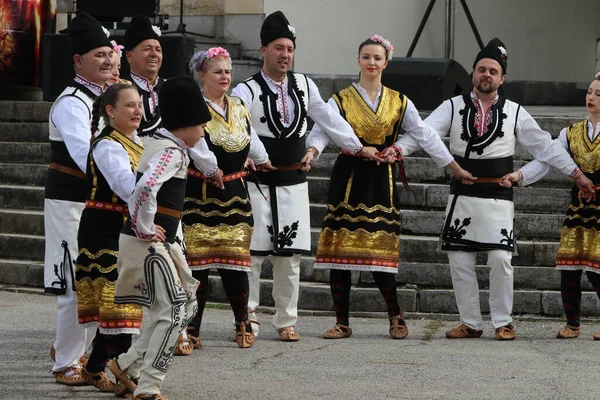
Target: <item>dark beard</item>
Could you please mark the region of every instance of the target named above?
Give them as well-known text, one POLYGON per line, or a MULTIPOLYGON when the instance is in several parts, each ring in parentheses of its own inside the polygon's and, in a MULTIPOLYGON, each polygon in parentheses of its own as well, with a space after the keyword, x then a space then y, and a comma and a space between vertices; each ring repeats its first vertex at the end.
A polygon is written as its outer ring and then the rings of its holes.
POLYGON ((479 92, 487 94, 492 93, 498 89, 498 87, 494 87, 494 85, 490 83, 488 87, 484 88, 483 86, 483 82, 479 81, 481 82, 476 86, 479 92))

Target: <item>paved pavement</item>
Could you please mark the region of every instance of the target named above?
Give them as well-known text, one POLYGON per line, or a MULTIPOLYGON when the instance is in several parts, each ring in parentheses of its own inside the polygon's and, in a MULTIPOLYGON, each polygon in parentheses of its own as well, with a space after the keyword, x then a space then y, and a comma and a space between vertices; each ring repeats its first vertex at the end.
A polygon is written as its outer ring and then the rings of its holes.
MULTIPOLYGON (((225 306, 206 309, 202 335, 204 348, 189 357, 175 357, 163 386, 163 392, 170 400, 185 399, 336 399, 562 399, 566 398, 593 399, 600 397, 598 365, 600 342, 594 342, 591 336, 600 326, 599 322, 584 324, 580 338, 573 340, 556 340, 553 335, 562 322, 546 320, 517 321, 518 339, 512 342, 495 342, 491 327, 486 328, 483 338, 468 340, 446 340, 443 332, 456 325, 456 321, 442 321, 430 319, 408 319, 410 334, 406 340, 394 341, 387 336, 387 320, 380 318, 352 318, 354 334, 350 339, 327 341, 319 337, 334 324, 331 316, 302 316, 298 325, 303 340, 290 344, 280 342, 270 326, 270 315, 261 314, 262 328, 255 347, 243 350, 228 340, 231 332, 231 313, 225 306)), ((112 399, 112 395, 99 393, 90 387, 71 388, 54 383, 48 350, 53 340, 55 320, 55 299, 47 296, 0 291, 0 399, 112 399)))

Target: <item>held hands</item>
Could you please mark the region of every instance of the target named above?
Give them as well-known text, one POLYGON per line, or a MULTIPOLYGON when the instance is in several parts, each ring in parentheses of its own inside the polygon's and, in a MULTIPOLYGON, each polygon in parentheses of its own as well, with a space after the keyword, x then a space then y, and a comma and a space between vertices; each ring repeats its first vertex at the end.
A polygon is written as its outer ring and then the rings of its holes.
POLYGON ((501 178, 499 185, 508 188, 512 187, 514 183, 517 183, 523 180, 523 175, 521 171, 519 170, 514 171, 514 172, 507 174, 501 178))
MULTIPOLYGON (((259 167, 262 169, 260 170, 274 171, 278 169, 272 165, 270 160, 268 160, 264 163, 259 165, 259 167)), ((255 168, 254 170, 256 170, 255 168)))
POLYGON ((305 156, 301 159, 300 164, 301 162, 304 166, 300 169, 304 172, 305 172, 309 171, 311 167, 311 163, 316 155, 318 155, 318 151, 315 147, 311 146, 307 149, 305 156))
POLYGON ((582 198, 588 203, 596 200, 596 194, 593 182, 582 173, 580 173, 575 179, 577 184, 581 191, 582 198))
POLYGON ((208 182, 221 189, 224 189, 224 184, 222 179, 223 177, 223 172, 220 168, 217 173, 208 179, 208 182))
POLYGON ((469 172, 464 170, 454 159, 448 166, 451 170, 455 178, 459 180, 466 185, 470 185, 474 183, 477 178, 475 177, 469 172))
POLYGON ((395 162, 397 158, 398 154, 395 148, 391 146, 386 148, 381 152, 380 151, 379 156, 383 159, 385 163, 391 164, 395 162))
POLYGON ((369 160, 373 161, 377 161, 376 162, 378 166, 380 163, 386 162, 384 158, 378 156, 378 151, 375 147, 365 146, 357 153, 356 152, 356 156, 362 157, 369 160))
POLYGON ((252 171, 257 171, 256 166, 254 162, 251 158, 248 157, 246 160, 246 162, 244 164, 244 169, 248 168, 249 169, 252 171))
POLYGON ((155 228, 156 232, 154 236, 150 240, 154 242, 162 242, 166 241, 166 233, 164 228, 163 228, 159 225, 155 225, 155 228))

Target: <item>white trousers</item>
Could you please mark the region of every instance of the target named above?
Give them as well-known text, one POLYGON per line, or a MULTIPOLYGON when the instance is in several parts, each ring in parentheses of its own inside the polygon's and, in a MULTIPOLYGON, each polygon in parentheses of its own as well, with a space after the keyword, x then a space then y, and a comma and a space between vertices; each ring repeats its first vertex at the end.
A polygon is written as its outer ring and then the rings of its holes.
MULTIPOLYGON (((301 255, 296 254, 290 257, 270 256, 273 264, 273 284, 272 295, 274 300, 276 312, 273 318, 272 324, 276 330, 286 327, 295 326, 297 322, 300 275, 300 267, 301 255)), ((249 284, 249 298, 248 303, 249 319, 256 320, 255 310, 260 305, 260 278, 263 262, 268 256, 252 256, 251 270, 248 274, 249 284)))
MULTIPOLYGON (((476 330, 483 330, 483 323, 480 309, 479 290, 475 269, 476 252, 466 252, 452 251, 448 253, 455 296, 462 323, 476 330)), ((489 305, 493 328, 504 326, 512 322, 511 316, 513 304, 513 268, 511 264, 512 253, 504 250, 492 250, 486 252, 488 257, 487 265, 490 269, 489 279, 490 283, 489 305)))
POLYGON ((49 288, 54 287, 52 283, 57 281, 58 277, 55 273, 55 264, 59 268, 58 272, 64 279, 66 294, 57 296, 56 338, 53 345, 56 353, 52 371, 57 372, 77 366, 80 358, 86 351, 95 336, 96 327, 92 326, 85 328, 78 323, 77 296, 73 289, 73 277, 75 273, 75 262, 78 252, 77 234, 81 215, 85 204, 75 202, 58 200, 44 199, 45 254, 45 286, 49 288), (66 249, 72 265, 64 265, 64 269, 59 266, 66 262, 62 245, 63 241, 67 244, 66 249))
POLYGON ((134 395, 149 394, 159 394, 172 358, 173 351, 176 345, 179 334, 186 327, 197 311, 197 303, 195 299, 191 302, 173 304, 168 295, 164 279, 155 279, 156 295, 154 305, 150 308, 144 308, 144 312, 148 319, 144 324, 139 337, 132 345, 126 353, 120 355, 117 360, 119 367, 131 377, 140 379, 134 395))

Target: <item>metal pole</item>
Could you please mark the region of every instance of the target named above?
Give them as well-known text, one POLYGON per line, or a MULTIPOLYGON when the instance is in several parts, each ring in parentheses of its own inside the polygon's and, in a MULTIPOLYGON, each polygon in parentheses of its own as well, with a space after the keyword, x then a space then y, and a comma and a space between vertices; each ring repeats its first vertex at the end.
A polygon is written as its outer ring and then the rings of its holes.
POLYGON ((471 27, 477 42, 479 46, 480 50, 483 49, 484 45, 480 35, 478 31, 472 16, 466 2, 466 0, 461 0, 461 3, 469 23, 471 27))
POLYGON ((455 25, 455 0, 446 0, 445 15, 445 58, 449 59, 453 58, 454 54, 454 47, 455 25))
POLYGON ((415 49, 421 34, 428 19, 436 0, 430 0, 430 2, 427 8, 423 18, 420 24, 413 40, 406 56, 408 58, 412 57, 412 55, 415 49))

